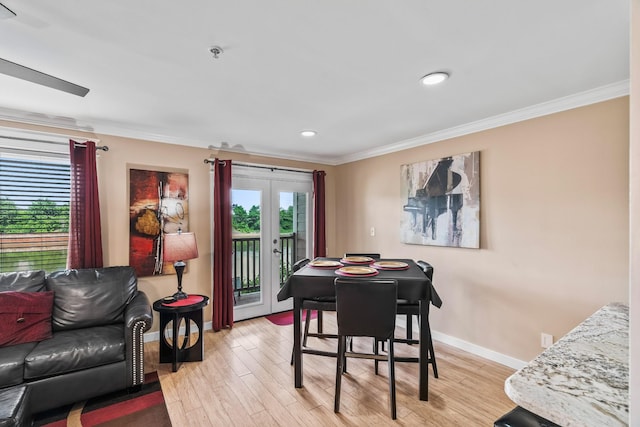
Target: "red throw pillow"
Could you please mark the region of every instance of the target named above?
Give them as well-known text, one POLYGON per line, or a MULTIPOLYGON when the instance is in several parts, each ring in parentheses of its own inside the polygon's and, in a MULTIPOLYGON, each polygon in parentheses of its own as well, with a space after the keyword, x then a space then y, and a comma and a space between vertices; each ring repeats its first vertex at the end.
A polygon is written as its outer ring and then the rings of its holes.
POLYGON ((51 322, 54 292, 50 291, 38 292, 10 292, 0 292, 0 347, 44 340, 52 337, 52 327, 51 322))

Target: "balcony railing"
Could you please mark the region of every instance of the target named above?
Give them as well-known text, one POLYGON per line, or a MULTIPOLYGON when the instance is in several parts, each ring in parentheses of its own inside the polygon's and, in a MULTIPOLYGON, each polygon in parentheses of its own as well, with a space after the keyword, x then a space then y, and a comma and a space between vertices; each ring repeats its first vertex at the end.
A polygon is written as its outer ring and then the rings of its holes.
MULTIPOLYGON (((241 295, 247 295, 260 292, 261 271, 260 244, 260 235, 235 235, 232 240, 233 250, 233 275, 234 295, 236 303, 241 295)), ((296 247, 296 233, 280 234, 280 240, 279 249, 281 253, 279 271, 280 285, 284 282, 289 275, 295 261, 296 247)))

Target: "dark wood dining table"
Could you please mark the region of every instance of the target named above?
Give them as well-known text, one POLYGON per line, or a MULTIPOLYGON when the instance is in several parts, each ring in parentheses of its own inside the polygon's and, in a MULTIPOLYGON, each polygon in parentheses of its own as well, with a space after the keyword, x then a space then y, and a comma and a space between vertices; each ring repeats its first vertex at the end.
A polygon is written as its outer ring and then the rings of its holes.
MULTIPOLYGON (((308 264, 289 277, 278 295, 278 299, 282 300, 292 297, 294 301, 294 382, 296 388, 301 388, 303 384, 302 350, 301 345, 302 320, 301 307, 304 299, 335 296, 335 278, 339 277, 334 268, 315 268, 308 264)), ((408 264, 409 268, 405 270, 379 270, 379 274, 375 277, 381 279, 396 279, 398 284, 398 299, 413 301, 418 301, 420 306, 419 385, 419 400, 428 400, 428 345, 430 332, 427 322, 431 297, 431 282, 414 261, 409 259, 383 259, 380 261, 400 261, 408 264)), ((315 258, 319 260, 328 260, 339 261, 341 258, 315 258)))

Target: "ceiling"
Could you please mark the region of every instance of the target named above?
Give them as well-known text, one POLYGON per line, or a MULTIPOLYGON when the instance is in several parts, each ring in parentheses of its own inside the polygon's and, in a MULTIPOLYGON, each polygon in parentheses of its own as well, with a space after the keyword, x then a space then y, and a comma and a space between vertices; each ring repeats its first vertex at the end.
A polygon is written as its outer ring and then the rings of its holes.
POLYGON ((199 147, 228 147, 232 150, 330 164, 338 164, 555 111, 628 94, 629 76, 629 0, 543 0, 535 1, 327 0, 193 0, 186 2, 159 0, 122 1, 36 0, 0 0, 18 16, 0 20, 0 57, 91 89, 84 98, 0 74, 0 118, 199 147), (452 77, 440 86, 424 87, 418 80, 429 72, 442 70, 452 77), (208 50, 216 45, 225 50, 216 60, 208 50), (300 136, 304 128, 319 132, 313 139, 300 136))

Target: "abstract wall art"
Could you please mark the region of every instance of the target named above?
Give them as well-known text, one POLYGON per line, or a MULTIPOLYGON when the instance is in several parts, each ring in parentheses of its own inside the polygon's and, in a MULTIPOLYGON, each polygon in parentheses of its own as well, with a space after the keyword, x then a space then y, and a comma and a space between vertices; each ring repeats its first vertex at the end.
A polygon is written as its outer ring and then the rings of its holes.
POLYGON ((135 270, 138 277, 166 274, 171 274, 175 272, 172 263, 162 261, 163 244, 163 234, 168 233, 175 233, 180 229, 188 232, 189 224, 189 200, 188 173, 181 171, 163 171, 129 168, 129 217, 130 223, 129 244, 129 263, 135 270))
POLYGON ((473 248, 479 248, 480 180, 479 160, 481 152, 471 152, 401 166, 401 178, 402 216, 400 228, 401 242, 411 244, 473 248))

